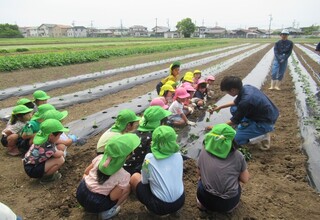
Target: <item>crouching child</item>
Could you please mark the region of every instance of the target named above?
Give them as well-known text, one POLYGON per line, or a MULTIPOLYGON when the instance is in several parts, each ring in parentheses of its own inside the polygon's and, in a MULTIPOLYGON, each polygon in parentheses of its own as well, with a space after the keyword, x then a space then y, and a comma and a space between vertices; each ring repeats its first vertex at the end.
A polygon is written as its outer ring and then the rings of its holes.
POLYGON ((66 128, 56 119, 48 119, 41 123, 40 127, 40 131, 35 135, 33 140, 33 144, 25 155, 26 156, 22 159, 25 171, 29 177, 34 178, 39 178, 41 183, 50 182, 61 178, 62 175, 58 172, 59 168, 64 164, 65 160, 63 151, 58 150, 55 143, 59 138, 62 133, 70 130, 66 128))

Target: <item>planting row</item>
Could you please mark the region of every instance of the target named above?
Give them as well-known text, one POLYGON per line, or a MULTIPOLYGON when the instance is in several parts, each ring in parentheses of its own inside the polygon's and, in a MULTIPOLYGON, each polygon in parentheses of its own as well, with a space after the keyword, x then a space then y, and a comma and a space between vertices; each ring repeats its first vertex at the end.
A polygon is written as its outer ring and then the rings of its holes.
POLYGON ((302 137, 304 138, 303 147, 308 156, 308 172, 310 183, 320 191, 320 107, 319 92, 319 88, 317 84, 310 75, 304 67, 298 61, 297 57, 294 52, 291 56, 291 62, 289 64, 290 72, 294 80, 295 86, 295 90, 297 97, 297 108, 299 116, 300 124, 300 129, 302 137))
MULTIPOLYGON (((101 131, 109 127, 114 121, 119 111, 124 108, 128 108, 131 109, 137 113, 141 113, 143 111, 149 106, 149 102, 154 98, 158 96, 154 90, 142 96, 136 98, 127 103, 123 103, 119 105, 112 107, 78 120, 72 122, 67 125, 70 129, 70 131, 78 136, 83 138, 87 138, 97 134, 101 131)), ((217 74, 230 67, 230 64, 234 66, 237 62, 228 61, 230 62, 221 63, 218 68, 212 68, 212 67, 202 70, 202 76, 204 77, 217 75, 217 74)), ((260 75, 257 73, 261 72, 270 67, 270 51, 267 58, 263 58, 257 67, 252 71, 256 74, 248 80, 253 80, 260 79, 260 77, 265 77, 265 75, 261 74, 260 75), (254 76, 258 74, 260 76, 254 76)), ((192 129, 192 133, 196 133, 197 128, 201 127, 204 128, 204 125, 201 124, 196 127, 188 127, 185 129, 192 129)), ((184 139, 180 141, 181 146, 185 146, 186 144, 184 139)), ((201 116, 198 120, 198 122, 202 123, 201 116)), ((189 132, 180 132, 181 136, 182 135, 189 132)), ((193 157, 192 154, 187 156, 193 157)))
MULTIPOLYGON (((164 70, 157 71, 147 74, 129 78, 110 83, 86 90, 64 95, 59 97, 50 98, 49 103, 53 105, 58 109, 66 107, 72 105, 91 101, 98 98, 134 87, 156 79, 164 78, 168 74, 166 69, 162 69, 164 70)), ((190 62, 182 65, 181 68, 182 70, 191 68, 208 63, 219 58, 225 57, 234 53, 256 46, 257 45, 250 45, 243 48, 235 49, 235 50, 220 54, 210 57, 190 62)), ((230 59, 223 63, 221 63, 214 68, 211 68, 210 71, 222 70, 242 60, 256 52, 268 46, 269 45, 264 45, 253 49, 230 59)), ((12 107, 0 109, 0 117, 4 120, 8 119, 12 111, 12 107)))
POLYGON ((249 44, 241 44, 243 45, 232 46, 203 52, 199 53, 195 53, 177 57, 174 57, 157 61, 150 62, 128 66, 123 67, 104 71, 86 74, 68 78, 50 81, 43 83, 36 83, 32 85, 25 85, 18 87, 20 88, 14 87, 8 88, 0 91, 0 100, 5 100, 3 99, 9 98, 13 96, 21 96, 30 94, 37 90, 49 91, 53 89, 65 87, 73 84, 110 76, 124 72, 129 71, 141 69, 147 67, 173 62, 173 61, 186 59, 218 52, 233 49, 238 47, 242 47, 249 44))
POLYGON ((41 68, 47 66, 60 66, 81 63, 97 61, 102 58, 106 58, 118 56, 122 56, 138 54, 146 54, 180 49, 193 47, 206 46, 216 44, 212 41, 203 41, 201 42, 190 42, 186 43, 184 42, 173 44, 163 44, 150 46, 130 47, 108 50, 83 51, 73 52, 54 53, 42 54, 23 55, 9 56, 4 56, 0 57, 0 71, 11 71, 20 69, 25 68, 41 68))

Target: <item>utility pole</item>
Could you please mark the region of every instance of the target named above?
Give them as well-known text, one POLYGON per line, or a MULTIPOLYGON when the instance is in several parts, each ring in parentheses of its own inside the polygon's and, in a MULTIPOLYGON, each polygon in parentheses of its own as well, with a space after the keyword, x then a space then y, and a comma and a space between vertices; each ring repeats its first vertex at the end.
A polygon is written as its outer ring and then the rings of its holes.
POLYGON ((122 18, 120 21, 120 35, 122 38, 123 27, 122 18))
POLYGON ((72 23, 73 29, 73 37, 75 38, 76 37, 75 34, 75 21, 73 19, 72 23))
POLYGON ((269 38, 271 38, 271 24, 272 18, 272 14, 270 14, 269 17, 269 38))
POLYGON ((155 28, 155 37, 157 37, 157 18, 155 18, 156 25, 155 28))
POLYGON ((170 31, 169 19, 167 19, 167 25, 170 31))
POLYGON ((90 29, 90 34, 92 38, 93 36, 93 20, 91 20, 90 29))

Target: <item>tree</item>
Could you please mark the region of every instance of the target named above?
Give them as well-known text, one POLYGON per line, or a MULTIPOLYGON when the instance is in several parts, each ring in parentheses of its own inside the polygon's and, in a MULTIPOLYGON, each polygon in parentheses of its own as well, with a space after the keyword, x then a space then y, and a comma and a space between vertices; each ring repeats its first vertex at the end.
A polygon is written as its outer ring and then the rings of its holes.
POLYGON ((21 38, 23 37, 17 25, 5 24, 0 24, 0 38, 21 38))
POLYGON ((196 27, 195 25, 190 18, 186 18, 182 20, 177 23, 176 27, 179 32, 183 34, 185 38, 190 38, 191 34, 194 33, 196 27))

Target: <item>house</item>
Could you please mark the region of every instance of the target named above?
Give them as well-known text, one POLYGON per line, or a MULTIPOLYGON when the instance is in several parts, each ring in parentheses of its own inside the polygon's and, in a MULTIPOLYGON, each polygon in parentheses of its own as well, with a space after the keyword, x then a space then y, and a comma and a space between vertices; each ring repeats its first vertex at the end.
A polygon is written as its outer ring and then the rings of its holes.
POLYGON ((105 30, 111 31, 112 32, 112 36, 114 37, 118 37, 127 36, 129 35, 129 29, 125 27, 121 26, 122 27, 111 27, 105 30))
POLYGON ((39 37, 38 28, 39 27, 28 27, 27 30, 27 37, 39 37))
POLYGON ((206 29, 203 34, 207 38, 221 38, 226 37, 227 32, 226 29, 218 26, 214 26, 216 27, 210 27, 206 28, 206 29))
POLYGON ((86 27, 82 26, 74 26, 74 27, 67 29, 67 35, 68 37, 72 37, 77 38, 86 37, 88 36, 88 32, 86 27))
POLYGON ((157 26, 153 28, 152 29, 151 36, 158 37, 164 37, 164 35, 165 33, 170 31, 170 28, 162 26, 157 26))
POLYGON ((164 33, 164 38, 180 38, 180 33, 176 31, 169 31, 164 33))
POLYGON ((38 36, 43 37, 67 37, 67 30, 71 28, 72 28, 72 26, 66 25, 48 24, 43 24, 38 27, 38 36))
POLYGON ((131 27, 129 27, 129 35, 135 37, 147 37, 148 35, 148 31, 147 27, 145 27, 141 25, 135 25, 131 27))
POLYGON ((204 38, 205 36, 204 34, 206 30, 206 27, 204 26, 197 26, 194 33, 193 32, 193 37, 195 37, 204 38))

